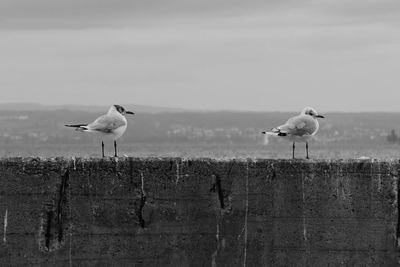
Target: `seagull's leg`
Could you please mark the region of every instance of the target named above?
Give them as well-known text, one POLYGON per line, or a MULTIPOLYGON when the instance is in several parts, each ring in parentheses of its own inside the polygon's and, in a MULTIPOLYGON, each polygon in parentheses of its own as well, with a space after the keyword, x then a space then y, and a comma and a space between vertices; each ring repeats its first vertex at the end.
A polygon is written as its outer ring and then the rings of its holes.
POLYGON ((292 154, 292 158, 295 159, 295 142, 293 142, 293 148, 292 146, 293 149, 292 154))
POLYGON ((308 148, 308 143, 306 140, 306 159, 309 159, 308 148))
POLYGON ((102 157, 104 158, 105 157, 104 152, 104 143, 102 140, 102 157))
POLYGON ((115 153, 115 157, 117 157, 117 144, 115 140, 114 141, 114 147, 115 153))

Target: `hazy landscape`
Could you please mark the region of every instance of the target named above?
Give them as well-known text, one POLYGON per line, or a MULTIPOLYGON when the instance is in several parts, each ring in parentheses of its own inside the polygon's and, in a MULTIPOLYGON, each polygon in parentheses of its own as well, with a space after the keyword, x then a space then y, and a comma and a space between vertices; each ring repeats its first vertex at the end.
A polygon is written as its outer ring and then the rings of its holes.
MULTIPOLYGON (((133 105, 126 105, 137 114, 128 117, 128 128, 125 134, 118 142, 120 155, 130 156, 161 157, 169 156, 176 157, 249 158, 291 158, 291 144, 287 141, 271 137, 267 140, 261 132, 283 123, 298 112, 246 112, 224 111, 217 112, 193 111, 133 105)), ((104 113, 107 107, 71 106, 45 106, 30 104, 0 105, 0 156, 41 156, 46 157, 69 156, 99 157, 101 152, 100 141, 96 136, 78 132, 63 125, 71 123, 85 123, 93 121, 96 117, 104 113)), ((397 139, 393 140, 387 137, 400 131, 400 113, 345 113, 327 112, 324 119, 320 119, 320 129, 315 139, 310 142, 310 157, 315 158, 351 158, 368 157, 382 159, 398 158, 400 154, 400 146, 397 139)), ((296 158, 304 158, 305 148, 304 144, 298 144, 296 148, 296 158)), ((106 154, 111 156, 113 152, 112 141, 105 144, 106 154)))

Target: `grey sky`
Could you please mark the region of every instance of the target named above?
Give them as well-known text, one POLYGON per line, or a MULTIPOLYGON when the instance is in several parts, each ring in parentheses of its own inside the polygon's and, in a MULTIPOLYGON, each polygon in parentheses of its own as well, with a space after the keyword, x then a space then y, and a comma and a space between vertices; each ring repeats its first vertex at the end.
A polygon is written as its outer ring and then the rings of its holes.
POLYGON ((170 0, 135 1, 117 0, 0 0, 0 86, 2 94, 1 102, 35 102, 45 104, 95 104, 126 103, 202 109, 217 109, 299 111, 308 104, 321 111, 400 111, 400 0, 312 0, 308 1, 256 0, 170 0))

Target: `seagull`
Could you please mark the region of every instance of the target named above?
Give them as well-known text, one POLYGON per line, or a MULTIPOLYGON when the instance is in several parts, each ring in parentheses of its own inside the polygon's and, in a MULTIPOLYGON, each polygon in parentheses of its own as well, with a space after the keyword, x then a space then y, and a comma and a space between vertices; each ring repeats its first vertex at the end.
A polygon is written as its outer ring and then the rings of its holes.
POLYGON ((319 124, 317 118, 324 118, 324 116, 318 114, 316 110, 310 107, 305 107, 299 115, 291 118, 284 124, 273 129, 269 132, 261 132, 264 134, 282 137, 292 142, 293 142, 293 160, 295 157, 295 142, 306 142, 306 158, 309 159, 308 150, 308 140, 316 134, 319 128, 319 124))
POLYGON ((132 112, 127 110, 123 107, 119 105, 112 105, 106 114, 99 117, 93 122, 88 124, 82 124, 66 125, 64 126, 76 128, 76 131, 88 132, 92 132, 100 134, 102 138, 102 156, 104 159, 104 139, 110 139, 114 141, 115 158, 117 155, 117 147, 116 140, 121 137, 124 133, 127 127, 127 121, 125 117, 126 114, 135 114, 132 112))

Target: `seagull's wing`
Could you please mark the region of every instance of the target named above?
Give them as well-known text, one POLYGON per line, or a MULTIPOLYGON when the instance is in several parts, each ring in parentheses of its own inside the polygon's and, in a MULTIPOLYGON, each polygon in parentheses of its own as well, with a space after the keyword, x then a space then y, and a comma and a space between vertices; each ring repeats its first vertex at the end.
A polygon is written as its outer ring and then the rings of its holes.
POLYGON ((284 133, 288 135, 298 136, 311 135, 317 130, 317 125, 315 121, 311 116, 307 115, 300 115, 291 118, 283 125, 277 127, 280 133, 284 133))
POLYGON ((101 116, 87 126, 88 130, 91 131, 97 131, 105 133, 110 133, 122 126, 123 126, 127 123, 126 122, 118 116, 110 113, 101 116))

